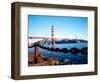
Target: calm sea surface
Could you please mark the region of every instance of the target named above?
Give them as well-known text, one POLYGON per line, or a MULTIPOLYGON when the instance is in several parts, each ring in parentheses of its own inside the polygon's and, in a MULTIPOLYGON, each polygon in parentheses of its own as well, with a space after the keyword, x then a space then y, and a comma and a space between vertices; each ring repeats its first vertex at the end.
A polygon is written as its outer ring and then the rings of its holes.
MULTIPOLYGON (((63 61, 67 59, 68 60, 70 60, 70 64, 87 64, 88 62, 87 63, 88 59, 88 55, 86 54, 84 55, 81 53, 74 54, 68 53, 57 52, 53 52, 40 48, 39 49, 39 53, 48 58, 48 57, 52 57, 53 56, 60 61, 63 61)), ((79 49, 83 48, 84 47, 88 47, 88 43, 67 43, 69 44, 65 43, 67 44, 55 44, 55 48, 66 48, 70 49, 74 47, 78 48, 79 49)), ((32 53, 34 56, 34 48, 28 48, 28 52, 32 53)), ((47 46, 50 47, 50 45, 45 45, 47 48, 47 46)))

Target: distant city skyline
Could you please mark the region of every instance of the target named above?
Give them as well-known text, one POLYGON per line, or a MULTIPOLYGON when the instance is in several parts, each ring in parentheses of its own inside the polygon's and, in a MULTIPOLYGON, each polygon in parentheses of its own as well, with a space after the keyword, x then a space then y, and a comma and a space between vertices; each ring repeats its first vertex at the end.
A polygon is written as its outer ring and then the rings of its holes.
POLYGON ((54 26, 54 37, 59 38, 68 38, 72 39, 76 37, 76 35, 78 39, 81 39, 88 40, 88 18, 86 17, 78 17, 62 16, 50 16, 34 15, 29 15, 28 18, 28 24, 29 36, 42 37, 51 37, 51 26, 54 26))

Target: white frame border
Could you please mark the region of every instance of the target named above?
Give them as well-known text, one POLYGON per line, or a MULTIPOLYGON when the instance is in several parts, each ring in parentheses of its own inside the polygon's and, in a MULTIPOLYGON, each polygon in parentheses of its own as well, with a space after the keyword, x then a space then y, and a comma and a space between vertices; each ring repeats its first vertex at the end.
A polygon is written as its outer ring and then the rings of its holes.
POLYGON ((21 15, 20 20, 21 20, 20 23, 20 36, 21 34, 20 41, 20 50, 21 48, 20 52, 21 56, 20 54, 20 75, 34 75, 49 74, 65 73, 87 72, 92 71, 94 72, 94 11, 92 10, 82 10, 66 9, 58 9, 44 8, 28 7, 21 7, 20 10, 20 17, 21 15), (26 44, 28 40, 27 41, 28 27, 28 20, 27 16, 28 14, 39 15, 51 15, 55 16, 53 15, 58 16, 69 16, 84 17, 88 17, 88 64, 84 65, 72 65, 56 66, 46 66, 28 67, 28 62, 27 64, 28 58, 27 54, 28 52, 28 44, 26 44), (93 37, 90 37, 91 36, 93 37), (92 56, 89 56, 90 55, 92 56))

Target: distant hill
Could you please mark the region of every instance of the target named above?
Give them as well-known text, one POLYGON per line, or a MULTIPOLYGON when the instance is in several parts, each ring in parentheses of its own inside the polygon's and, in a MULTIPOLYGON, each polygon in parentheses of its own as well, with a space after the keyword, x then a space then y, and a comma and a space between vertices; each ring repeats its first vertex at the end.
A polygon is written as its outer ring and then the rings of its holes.
POLYGON ((57 44, 61 44, 70 43, 81 43, 88 42, 88 41, 80 39, 74 39, 70 40, 62 40, 54 42, 57 44))

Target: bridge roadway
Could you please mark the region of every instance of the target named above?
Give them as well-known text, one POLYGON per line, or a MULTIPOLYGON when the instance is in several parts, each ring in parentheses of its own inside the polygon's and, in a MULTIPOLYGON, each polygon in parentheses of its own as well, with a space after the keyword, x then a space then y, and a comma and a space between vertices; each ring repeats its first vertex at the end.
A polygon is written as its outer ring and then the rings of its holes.
MULTIPOLYGON (((27 37, 30 39, 53 39, 49 37, 48 37, 27 37)), ((55 40, 60 39, 69 39, 67 38, 52 38, 55 40)))

